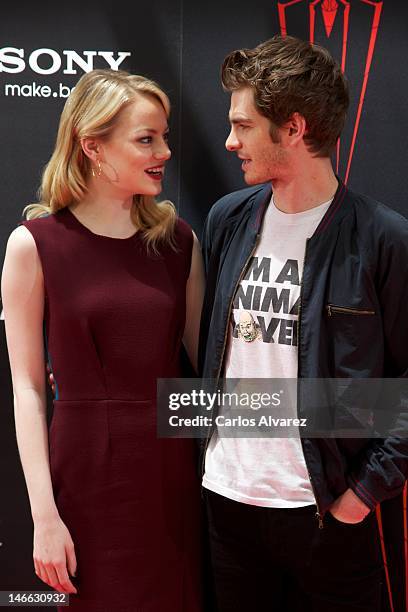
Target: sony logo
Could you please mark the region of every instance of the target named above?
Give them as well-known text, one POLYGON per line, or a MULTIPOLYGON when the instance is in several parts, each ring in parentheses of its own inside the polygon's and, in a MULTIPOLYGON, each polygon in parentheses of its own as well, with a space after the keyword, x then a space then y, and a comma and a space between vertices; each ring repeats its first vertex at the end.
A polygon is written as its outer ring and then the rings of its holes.
MULTIPOLYGON (((94 58, 97 56, 103 58, 110 69, 117 70, 126 57, 129 57, 132 53, 120 51, 116 52, 110 51, 83 51, 81 55, 73 50, 64 50, 60 53, 52 49, 46 48, 40 48, 32 51, 27 58, 29 66, 35 73, 45 75, 53 74, 59 71, 64 63, 63 74, 77 74, 77 67, 86 72, 93 70, 94 64, 94 58)), ((4 47, 0 49, 0 72, 13 73, 19 73, 24 71, 26 67, 25 50, 20 48, 8 47, 4 47)))

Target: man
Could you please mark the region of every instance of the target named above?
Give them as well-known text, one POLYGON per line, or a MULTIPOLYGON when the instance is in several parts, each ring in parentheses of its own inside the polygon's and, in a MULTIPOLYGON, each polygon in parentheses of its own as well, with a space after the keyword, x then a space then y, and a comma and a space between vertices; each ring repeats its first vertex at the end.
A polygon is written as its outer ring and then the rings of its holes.
MULTIPOLYGON (((408 363, 407 284, 402 276, 408 264, 408 222, 394 211, 369 198, 351 192, 334 174, 330 158, 343 127, 349 100, 347 84, 339 66, 325 49, 291 37, 275 37, 252 49, 236 50, 226 57, 222 69, 223 87, 231 93, 230 131, 225 147, 239 156, 248 188, 225 196, 210 211, 204 231, 203 248, 208 278, 201 330, 201 370, 205 378, 406 378, 408 363), (259 334, 242 334, 242 323, 252 320, 259 334)), ((207 501, 211 550, 219 612, 261 611, 374 612, 380 609, 382 562, 374 510, 378 503, 401 492, 408 470, 408 445, 406 439, 294 438, 223 438, 215 432, 206 440, 203 460, 205 497, 207 501)), ((297 397, 297 413, 308 418, 310 405, 297 397)))

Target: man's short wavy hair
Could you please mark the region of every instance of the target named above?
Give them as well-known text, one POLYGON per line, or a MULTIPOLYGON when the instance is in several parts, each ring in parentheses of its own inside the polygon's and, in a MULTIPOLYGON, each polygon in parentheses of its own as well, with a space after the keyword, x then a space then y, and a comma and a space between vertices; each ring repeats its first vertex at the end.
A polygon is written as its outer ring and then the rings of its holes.
POLYGON ((252 49, 242 49, 231 52, 224 60, 221 71, 222 82, 224 89, 231 92, 248 86, 253 89, 255 104, 260 113, 270 119, 272 138, 277 127, 284 125, 296 111, 306 120, 307 132, 304 138, 309 149, 317 157, 328 157, 333 151, 344 125, 349 103, 348 85, 340 67, 327 50, 320 46, 289 36, 284 37, 277 35, 252 49))

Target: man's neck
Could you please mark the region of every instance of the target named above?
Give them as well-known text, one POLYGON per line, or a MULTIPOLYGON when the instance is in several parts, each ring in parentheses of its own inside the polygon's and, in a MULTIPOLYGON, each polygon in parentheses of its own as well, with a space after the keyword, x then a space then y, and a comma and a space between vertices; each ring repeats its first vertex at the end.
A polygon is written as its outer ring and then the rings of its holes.
POLYGON ((316 207, 332 199, 338 187, 338 181, 333 170, 329 159, 318 159, 309 167, 304 166, 300 168, 290 176, 272 180, 272 184, 275 206, 284 213, 296 213, 305 211, 316 207))

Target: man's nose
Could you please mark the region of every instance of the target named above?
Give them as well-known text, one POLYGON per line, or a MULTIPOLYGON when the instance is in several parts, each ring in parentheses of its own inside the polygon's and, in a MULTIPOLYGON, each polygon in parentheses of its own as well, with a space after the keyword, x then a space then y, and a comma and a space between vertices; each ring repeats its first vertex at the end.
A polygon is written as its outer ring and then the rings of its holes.
POLYGON ((234 129, 231 129, 229 135, 226 140, 225 145, 226 149, 229 151, 233 151, 241 147, 240 143, 235 134, 234 129))

